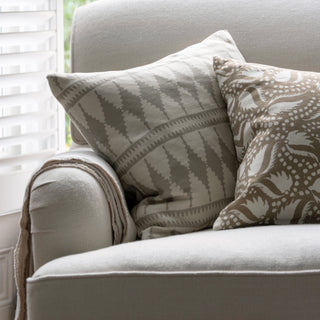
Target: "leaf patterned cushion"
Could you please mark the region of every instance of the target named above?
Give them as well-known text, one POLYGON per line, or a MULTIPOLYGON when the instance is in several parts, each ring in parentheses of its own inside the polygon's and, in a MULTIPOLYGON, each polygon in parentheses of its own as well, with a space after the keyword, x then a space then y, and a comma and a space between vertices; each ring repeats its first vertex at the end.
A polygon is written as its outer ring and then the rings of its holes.
POLYGON ((272 224, 320 223, 320 82, 320 74, 316 73, 290 70, 256 64, 246 63, 215 57, 214 66, 222 94, 228 105, 228 113, 235 142, 237 158, 240 164, 237 175, 237 180, 235 194, 235 200, 222 210, 214 224, 215 230, 255 225, 272 224))
POLYGON ((244 60, 228 32, 222 31, 214 34, 200 43, 192 46, 149 65, 122 71, 82 74, 56 74, 48 77, 52 91, 93 149, 105 158, 113 167, 119 176, 128 198, 133 199, 132 214, 138 229, 139 236, 145 239, 198 230, 206 227, 210 227, 220 211, 233 199, 237 165, 231 131, 224 103, 212 67, 212 57, 217 54, 230 58, 244 60))

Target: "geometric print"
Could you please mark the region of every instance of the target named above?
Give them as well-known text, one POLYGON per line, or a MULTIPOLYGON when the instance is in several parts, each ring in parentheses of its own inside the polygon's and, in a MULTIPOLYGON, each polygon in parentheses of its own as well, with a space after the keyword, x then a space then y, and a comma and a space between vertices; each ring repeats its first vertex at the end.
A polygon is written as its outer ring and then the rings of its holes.
POLYGON ((58 74, 47 76, 53 93, 63 106, 76 126, 84 136, 92 148, 108 161, 117 172, 131 206, 131 213, 137 226, 139 236, 145 239, 195 231, 211 226, 220 211, 233 199, 237 164, 228 117, 212 67, 212 58, 216 53, 229 58, 244 60, 227 31, 222 31, 211 36, 202 42, 158 61, 152 64, 128 70, 81 74, 58 74))
POLYGON ((221 211, 213 226, 215 230, 265 224, 283 224, 316 223, 320 222, 320 78, 320 73, 307 72, 284 69, 262 65, 246 63, 215 57, 214 66, 222 94, 228 105, 228 113, 231 123, 238 160, 240 164, 238 172, 234 201, 221 211))

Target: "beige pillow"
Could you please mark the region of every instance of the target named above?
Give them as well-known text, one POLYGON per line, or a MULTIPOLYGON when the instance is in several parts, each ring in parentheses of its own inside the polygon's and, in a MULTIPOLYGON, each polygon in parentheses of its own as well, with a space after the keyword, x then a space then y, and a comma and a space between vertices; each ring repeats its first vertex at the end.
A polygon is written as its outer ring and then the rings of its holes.
POLYGON ((228 112, 233 133, 237 156, 240 166, 238 171, 235 195, 235 200, 220 212, 218 219, 214 223, 215 230, 253 225, 274 224, 320 223, 320 82, 320 73, 315 73, 291 70, 224 59, 219 57, 214 57, 214 67, 222 94, 228 105, 228 112))
POLYGON ((218 214, 233 198, 237 165, 231 132, 225 106, 212 68, 212 57, 218 55, 243 60, 242 56, 228 32, 222 31, 214 34, 200 43, 148 65, 128 70, 85 74, 56 74, 48 77, 52 91, 93 149, 105 158, 113 167, 119 176, 128 197, 133 199, 134 207, 131 212, 136 224, 139 236, 145 239, 194 231, 211 226, 218 214))

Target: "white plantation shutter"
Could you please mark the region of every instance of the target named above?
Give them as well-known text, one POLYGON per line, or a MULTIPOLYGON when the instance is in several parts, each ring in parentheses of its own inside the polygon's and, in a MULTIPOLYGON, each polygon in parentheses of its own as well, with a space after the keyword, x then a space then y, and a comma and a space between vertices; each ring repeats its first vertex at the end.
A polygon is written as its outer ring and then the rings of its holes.
POLYGON ((46 76, 49 72, 63 71, 63 5, 62 0, 0 0, 0 214, 20 210, 25 187, 32 173, 40 164, 43 160, 56 153, 64 150, 64 113, 51 94, 47 83, 46 76))

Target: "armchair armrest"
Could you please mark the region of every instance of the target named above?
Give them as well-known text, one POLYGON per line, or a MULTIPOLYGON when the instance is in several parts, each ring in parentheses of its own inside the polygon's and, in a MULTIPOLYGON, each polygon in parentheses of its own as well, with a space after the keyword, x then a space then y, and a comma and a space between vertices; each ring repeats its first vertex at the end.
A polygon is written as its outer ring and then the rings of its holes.
POLYGON ((135 225, 128 211, 121 185, 117 176, 110 166, 100 157, 91 150, 87 148, 57 155, 46 161, 32 177, 26 190, 20 223, 20 232, 18 241, 16 246, 14 260, 17 291, 17 305, 15 319, 26 319, 26 279, 42 265, 49 261, 62 256, 84 252, 119 243, 132 241, 136 239, 136 230, 135 225))
POLYGON ((30 194, 29 211, 30 219, 31 247, 34 271, 47 262, 62 256, 98 249, 117 243, 135 240, 136 236, 135 226, 128 212, 118 177, 107 162, 89 149, 80 149, 60 154, 49 160, 50 167, 38 175, 32 184, 30 194), (125 212, 125 220, 121 225, 119 213, 114 210, 121 209, 125 212), (110 188, 106 187, 106 182, 119 189, 120 193, 115 195, 110 188), (127 230, 116 230, 122 227, 127 230), (122 236, 116 235, 120 232, 122 236))

